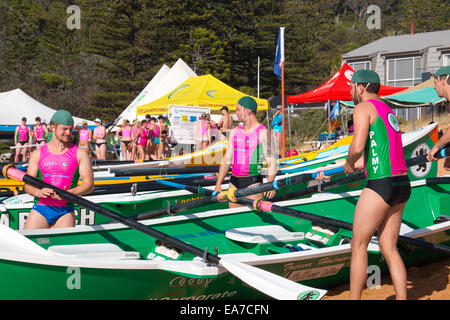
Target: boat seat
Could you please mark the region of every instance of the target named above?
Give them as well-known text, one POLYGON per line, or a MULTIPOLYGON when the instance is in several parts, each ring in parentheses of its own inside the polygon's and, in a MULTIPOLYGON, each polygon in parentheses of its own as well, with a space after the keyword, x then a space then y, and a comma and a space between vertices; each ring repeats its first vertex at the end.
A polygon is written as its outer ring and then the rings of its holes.
POLYGON ((67 245, 58 245, 49 247, 48 251, 56 254, 72 256, 77 257, 92 258, 111 259, 121 260, 136 259, 140 259, 140 255, 139 252, 131 251, 124 251, 118 246, 114 244, 108 243, 100 243, 98 244, 89 244, 67 245))
POLYGON ((267 243, 276 242, 295 241, 304 240, 305 236, 304 232, 291 232, 278 225, 268 225, 264 226, 260 226, 241 228, 235 228, 226 230, 225 234, 228 239, 240 242, 256 244, 260 244, 267 243))

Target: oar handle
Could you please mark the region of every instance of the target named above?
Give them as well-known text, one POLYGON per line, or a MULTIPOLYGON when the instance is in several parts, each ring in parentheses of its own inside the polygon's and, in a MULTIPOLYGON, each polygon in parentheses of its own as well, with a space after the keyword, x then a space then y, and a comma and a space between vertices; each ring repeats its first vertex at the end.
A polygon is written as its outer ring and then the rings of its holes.
MULTIPOLYGON (((406 164, 408 167, 413 166, 426 162, 428 162, 427 158, 427 154, 423 154, 425 155, 418 156, 414 158, 411 158, 406 160, 406 164)), ((434 154, 434 157, 438 159, 446 158, 446 157, 450 156, 450 148, 449 148, 440 149, 440 150, 434 154)))
POLYGON ((186 190, 197 194, 209 196, 213 196, 218 194, 218 192, 207 189, 200 186, 196 187, 173 182, 165 180, 162 180, 158 179, 157 182, 164 185, 172 187, 177 189, 186 190))
MULTIPOLYGON (((340 173, 344 172, 344 167, 342 166, 338 167, 337 167, 323 171, 323 172, 325 176, 329 176, 340 173)), ((314 172, 316 173, 312 173, 312 178, 314 178, 315 179, 320 172, 314 172)))
MULTIPOLYGON (((205 252, 205 251, 168 235, 134 220, 99 205, 88 200, 56 187, 41 180, 31 176, 19 170, 11 165, 0 165, 1 171, 5 177, 9 177, 33 186, 40 188, 49 188, 62 198, 77 204, 125 225, 129 227, 144 233, 180 249, 187 251, 199 257, 203 257, 205 252)), ((207 253, 206 258, 209 261, 213 263, 218 264, 220 260, 218 256, 207 253)))

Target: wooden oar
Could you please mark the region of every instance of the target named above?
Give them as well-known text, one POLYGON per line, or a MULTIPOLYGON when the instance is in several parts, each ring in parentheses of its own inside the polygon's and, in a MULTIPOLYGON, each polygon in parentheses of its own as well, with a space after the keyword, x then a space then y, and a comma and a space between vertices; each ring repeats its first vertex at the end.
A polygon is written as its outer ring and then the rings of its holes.
MULTIPOLYGON (((277 196, 271 199, 272 202, 280 201, 303 195, 325 190, 330 187, 347 183, 365 178, 365 173, 363 171, 344 177, 338 179, 320 183, 314 186, 309 187, 305 189, 295 191, 277 196)), ((411 167, 423 163, 428 162, 426 155, 422 155, 417 157, 411 158, 406 160, 406 166, 411 167)), ((435 157, 439 158, 444 158, 450 155, 450 148, 439 150, 435 157)), ((427 184, 431 184, 434 178, 427 178, 426 181, 427 184)), ((443 183, 444 180, 439 180, 442 182, 434 182, 437 183, 443 183)))
POLYGON ((168 167, 146 168, 120 169, 110 169, 110 172, 114 174, 116 177, 125 176, 135 176, 158 175, 162 175, 160 176, 167 175, 181 174, 196 173, 217 173, 219 169, 219 166, 207 166, 191 167, 187 166, 185 167, 168 167))
POLYGON ((157 180, 157 183, 170 187, 182 190, 186 190, 199 195, 206 196, 214 196, 218 194, 219 192, 204 188, 200 185, 196 186, 187 185, 170 181, 164 180, 157 180))
MULTIPOLYGON (((264 183, 250 187, 241 189, 236 189, 233 193, 232 197, 237 198, 243 197, 254 194, 261 193, 273 190, 278 190, 294 185, 307 182, 313 179, 315 179, 319 172, 315 172, 313 173, 305 173, 298 175, 285 178, 277 179, 271 182, 264 183)), ((339 166, 334 168, 328 169, 324 171, 324 175, 333 175, 344 171, 343 166, 339 166)), ((219 199, 224 199, 224 195, 229 196, 226 192, 218 195, 219 199)))
MULTIPOLYGON (((166 190, 172 188, 167 186, 161 186, 161 184, 157 183, 157 177, 153 180, 137 182, 97 185, 95 186, 93 192, 89 195, 97 195, 119 193, 129 193, 132 189, 136 192, 150 191, 161 190, 166 190)), ((215 185, 217 180, 216 176, 196 176, 180 178, 165 177, 165 179, 171 179, 171 181, 183 183, 192 183, 198 185, 204 186, 208 186, 215 185)))
MULTIPOLYGON (((172 214, 193 208, 208 204, 211 204, 227 200, 227 192, 222 192, 217 194, 215 193, 210 195, 205 193, 206 197, 199 199, 179 204, 174 205, 169 208, 160 208, 146 212, 141 213, 130 217, 132 219, 139 220, 143 220, 158 217, 170 213, 172 214)), ((239 190, 245 190, 246 192, 250 192, 250 194, 260 193, 259 189, 253 187, 250 187, 239 190)), ((344 169, 341 167, 330 169, 330 171, 326 171, 327 174, 331 174, 337 170, 341 171, 344 169)), ((309 180, 312 179, 312 175, 316 176, 318 173, 310 174, 302 174, 301 176, 309 178, 309 180)), ((271 188, 273 189, 273 183, 266 183, 264 187, 265 188, 272 186, 271 188)), ((291 182, 287 183, 283 183, 283 185, 291 185, 291 182)), ((283 179, 292 179, 290 177, 283 179)), ((161 179, 159 183, 163 184, 161 179)), ((163 183, 167 186, 169 184, 163 183)))
MULTIPOLYGON (((314 223, 323 224, 335 227, 349 230, 353 230, 353 224, 341 220, 320 216, 302 211, 290 208, 280 206, 268 201, 251 200, 246 198, 240 198, 238 202, 252 207, 262 211, 277 213, 283 214, 310 221, 314 223)), ((437 244, 422 240, 399 235, 398 242, 405 244, 423 248, 448 255, 450 255, 450 247, 443 245, 437 244)), ((377 236, 377 231, 374 235, 377 236)))
POLYGON ((25 145, 15 146, 10 146, 10 149, 14 149, 27 148, 33 147, 40 146, 40 144, 33 144, 29 145, 25 145))
MULTIPOLYGON (((175 213, 198 207, 202 205, 215 203, 228 199, 228 195, 226 192, 222 192, 217 195, 210 196, 200 199, 191 201, 181 204, 174 205, 169 208, 160 208, 147 212, 142 213, 131 217, 132 219, 141 220, 157 217, 169 213, 175 213)), ((359 172, 345 177, 340 180, 335 180, 328 182, 322 184, 322 187, 327 187, 342 183, 363 179, 365 176, 363 172, 359 172)), ((309 188, 289 193, 290 198, 301 195, 311 193, 318 191, 319 186, 314 186, 309 188)), ((427 162, 426 155, 415 157, 406 160, 407 166, 412 166, 427 162)), ((444 158, 450 155, 450 148, 442 149, 435 154, 435 157, 440 158, 444 158)), ((242 189, 247 195, 261 193, 256 187, 250 187, 242 189)), ((305 177, 305 175, 309 177, 305 182, 315 178, 319 172, 313 174, 304 174, 298 176, 301 177, 305 177)), ((280 197, 276 197, 276 201, 283 200, 286 198, 282 195, 280 197)), ((325 170, 324 175, 331 175, 332 171, 325 170)), ((283 183, 284 186, 292 184, 292 180, 288 183, 283 183)), ((291 177, 278 179, 281 181, 285 179, 291 179, 291 177)), ((269 183, 265 183, 266 187, 271 185, 269 183)), ((338 167, 338 170, 342 170, 342 167, 338 167)), ((238 194, 236 189, 235 196, 238 194)), ((273 182, 272 187, 270 190, 273 190, 273 182)))
POLYGON ((204 257, 206 261, 222 266, 231 273, 252 287, 261 292, 276 299, 296 299, 311 293, 319 299, 327 292, 326 290, 318 289, 302 285, 264 270, 232 260, 230 260, 208 253, 203 250, 157 230, 90 201, 54 186, 27 174, 9 165, 5 166, 0 164, 0 168, 4 176, 12 178, 38 188, 49 188, 62 198, 96 212, 136 230, 142 232, 170 245, 193 254, 199 257, 204 257))
MULTIPOLYGON (((237 203, 246 205, 253 209, 289 215, 313 222, 349 230, 353 230, 353 224, 340 220, 324 217, 298 210, 280 206, 268 201, 255 200, 251 200, 247 198, 238 198, 237 203)), ((444 245, 436 244, 422 240, 399 235, 398 242, 419 247, 450 255, 450 247, 444 245)), ((179 184, 175 184, 167 181, 160 181, 160 183, 172 186, 180 189, 184 189, 197 194, 210 195, 214 195, 214 191, 204 188, 179 184)), ((377 236, 377 231, 374 235, 377 236)))

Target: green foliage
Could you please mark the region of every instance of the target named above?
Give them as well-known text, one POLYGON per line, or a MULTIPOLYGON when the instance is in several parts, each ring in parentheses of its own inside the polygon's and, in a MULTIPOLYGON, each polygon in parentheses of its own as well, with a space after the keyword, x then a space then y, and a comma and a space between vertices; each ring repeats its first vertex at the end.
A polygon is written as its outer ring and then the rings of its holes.
MULTIPOLYGON (((88 118, 101 117, 107 121, 115 118, 138 94, 164 63, 170 66, 181 56, 198 75, 211 74, 234 88, 256 96, 257 76, 257 61, 260 56, 260 97, 265 98, 280 94, 280 80, 272 73, 279 26, 285 26, 285 95, 291 95, 308 91, 322 83, 338 70, 343 54, 384 36, 409 33, 411 20, 415 21, 415 32, 450 29, 450 7, 447 0, 294 0, 275 1, 271 0, 169 0, 161 1, 139 0, 79 0, 75 2, 67 0, 52 1, 36 0, 0 0, 0 92, 19 87, 40 101, 56 109, 67 107, 74 115, 88 118), (367 15, 366 10, 369 3, 381 7, 381 30, 369 30, 366 25, 367 15), (81 29, 69 30, 65 24, 69 16, 65 9, 74 3, 81 8, 81 29)), ((300 123, 297 129, 300 139, 316 127, 303 131, 312 123, 300 123)), ((301 120, 292 118, 295 123, 301 120)))
POLYGON ((41 77, 45 84, 50 88, 57 88, 64 87, 66 88, 72 85, 73 85, 73 80, 67 77, 58 75, 59 74, 49 73, 43 72, 42 74, 41 72, 41 77))
MULTIPOLYGON (((292 141, 293 145, 301 145, 305 141, 312 140, 316 140, 319 133, 327 130, 325 121, 327 116, 326 111, 322 109, 308 109, 301 113, 299 117, 291 117, 291 133, 293 137, 292 141)), ((288 128, 287 123, 287 118, 286 121, 286 133, 288 128)))

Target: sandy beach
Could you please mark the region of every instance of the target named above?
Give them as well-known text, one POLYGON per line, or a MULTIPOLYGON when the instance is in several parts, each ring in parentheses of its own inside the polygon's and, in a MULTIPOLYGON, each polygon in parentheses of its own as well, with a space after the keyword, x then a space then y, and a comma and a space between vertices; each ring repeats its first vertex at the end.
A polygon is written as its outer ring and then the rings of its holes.
MULTIPOLYGON (((450 300, 450 258, 423 266, 417 267, 412 267, 407 270, 407 278, 408 300, 450 300)), ((382 277, 380 288, 369 289, 365 289, 362 295, 362 299, 367 300, 391 300, 395 299, 395 293, 389 274, 382 277)), ((349 297, 349 283, 329 290, 326 296, 322 300, 347 300, 349 297)), ((443 168, 444 160, 439 160, 438 165, 438 177, 450 173, 443 168)))

